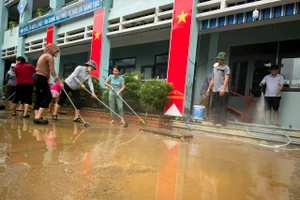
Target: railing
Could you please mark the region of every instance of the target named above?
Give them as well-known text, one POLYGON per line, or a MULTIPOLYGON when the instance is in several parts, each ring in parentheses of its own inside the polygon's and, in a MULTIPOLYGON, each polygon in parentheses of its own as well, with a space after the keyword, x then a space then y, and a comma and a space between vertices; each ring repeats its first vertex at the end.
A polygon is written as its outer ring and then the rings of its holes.
POLYGON ((9 7, 17 3, 18 2, 20 1, 18 0, 5 0, 5 6, 8 7, 9 7))
POLYGON ((18 45, 18 35, 19 27, 17 26, 12 29, 6 30, 4 33, 4 39, 2 47, 1 58, 5 59, 6 58, 10 58, 16 56, 16 52, 17 50, 16 46, 18 45))
POLYGON ((164 5, 154 8, 152 8, 131 14, 123 16, 113 19, 109 19, 109 23, 108 30, 109 31, 108 36, 112 36, 130 32, 139 31, 143 29, 148 30, 152 28, 162 28, 171 27, 172 18, 173 12, 173 4, 166 4, 168 5, 164 5))

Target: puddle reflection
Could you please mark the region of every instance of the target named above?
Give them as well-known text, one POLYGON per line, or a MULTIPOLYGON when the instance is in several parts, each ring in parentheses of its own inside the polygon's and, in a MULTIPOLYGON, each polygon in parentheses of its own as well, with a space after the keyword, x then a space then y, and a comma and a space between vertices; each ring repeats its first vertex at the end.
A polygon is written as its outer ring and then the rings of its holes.
POLYGON ((103 121, 94 121, 95 126, 90 129, 85 130, 81 124, 65 124, 64 120, 53 122, 46 126, 36 125, 30 120, 17 118, 0 122, 0 196, 4 199, 119 199, 188 199, 201 199, 205 200, 224 199, 259 199, 268 200, 299 199, 300 177, 300 157, 296 151, 278 153, 259 147, 246 144, 213 138, 207 138, 195 139, 193 143, 183 143, 179 141, 141 132, 133 128, 126 129, 118 125, 107 125, 103 121), (43 193, 50 189, 56 192, 43 193))

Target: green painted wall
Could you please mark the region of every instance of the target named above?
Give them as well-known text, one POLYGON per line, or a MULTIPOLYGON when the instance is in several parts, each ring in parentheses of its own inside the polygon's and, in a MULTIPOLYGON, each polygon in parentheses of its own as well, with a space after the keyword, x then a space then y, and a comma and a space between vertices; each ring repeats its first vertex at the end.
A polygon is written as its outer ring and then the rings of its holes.
POLYGON ((205 79, 207 73, 208 74, 209 73, 207 69, 208 64, 208 58, 210 39, 210 35, 208 34, 200 36, 199 35, 199 39, 197 53, 197 65, 195 73, 196 75, 196 79, 194 83, 194 91, 193 104, 195 105, 199 105, 200 103, 200 91, 202 87, 204 79, 205 79))
POLYGON ((279 112, 279 121, 282 126, 286 128, 289 128, 290 126, 291 125, 293 129, 300 129, 300 124, 299 120, 300 112, 299 104, 300 100, 300 92, 282 92, 282 97, 279 112))
POLYGON ((59 74, 61 78, 63 75, 63 71, 65 63, 66 64, 75 63, 77 67, 79 65, 85 65, 83 64, 89 60, 89 53, 87 52, 83 52, 83 53, 67 55, 63 56, 61 56, 60 61, 60 71, 59 69, 60 74, 59 74))
POLYGON ((136 71, 140 71, 141 70, 141 66, 146 65, 154 65, 154 63, 155 55, 164 54, 168 54, 169 52, 169 40, 165 40, 167 41, 164 41, 149 43, 137 45, 123 47, 115 48, 111 49, 111 59, 130 58, 135 57, 136 59, 136 71))

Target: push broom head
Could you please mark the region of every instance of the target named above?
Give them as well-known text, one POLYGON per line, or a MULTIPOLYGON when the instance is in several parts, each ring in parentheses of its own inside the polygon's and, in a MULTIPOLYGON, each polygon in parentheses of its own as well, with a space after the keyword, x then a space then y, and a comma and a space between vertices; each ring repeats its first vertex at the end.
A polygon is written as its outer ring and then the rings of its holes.
POLYGON ((92 126, 88 123, 86 121, 84 124, 84 127, 89 128, 92 126))
POLYGON ((127 128, 128 126, 128 122, 124 121, 124 128, 127 128))
POLYGON ((142 119, 140 119, 140 123, 144 125, 146 125, 146 121, 142 119))
POLYGON ((121 119, 122 123, 124 124, 124 128, 127 128, 128 126, 128 122, 123 119, 121 119))

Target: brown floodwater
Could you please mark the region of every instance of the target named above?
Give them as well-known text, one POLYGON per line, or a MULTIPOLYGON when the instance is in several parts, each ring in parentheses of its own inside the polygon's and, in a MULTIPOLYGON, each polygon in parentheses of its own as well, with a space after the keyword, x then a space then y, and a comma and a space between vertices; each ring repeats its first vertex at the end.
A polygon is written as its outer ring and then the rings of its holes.
POLYGON ((83 199, 140 200, 182 200, 279 200, 300 200, 300 154, 297 148, 289 149, 274 149, 266 148, 244 142, 214 137, 195 137, 193 141, 186 143, 176 140, 139 131, 139 127, 130 126, 124 129, 120 124, 108 125, 108 121, 94 120, 88 120, 92 127, 86 131, 81 124, 72 123, 72 119, 64 116, 56 122, 52 121, 46 126, 33 124, 32 119, 23 119, 19 116, 11 119, 8 114, 3 111, 0 115, 0 199, 16 200, 14 199, 31 200, 39 199, 46 200, 79 200, 83 199))

